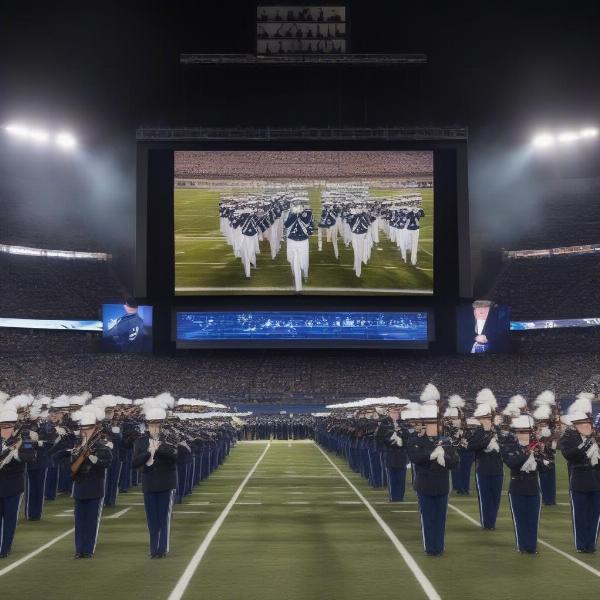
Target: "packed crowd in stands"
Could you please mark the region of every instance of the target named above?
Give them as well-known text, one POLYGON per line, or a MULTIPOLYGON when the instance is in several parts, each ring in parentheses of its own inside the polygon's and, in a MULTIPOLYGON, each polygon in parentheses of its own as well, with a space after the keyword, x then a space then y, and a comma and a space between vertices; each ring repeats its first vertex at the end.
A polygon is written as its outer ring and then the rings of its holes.
POLYGON ((511 306, 511 319, 519 320, 596 317, 600 316, 600 254, 559 256, 547 258, 508 261, 496 282, 490 295, 497 303, 511 306))
POLYGON ((0 354, 0 388, 13 394, 26 390, 50 395, 88 390, 94 395, 109 393, 135 398, 154 394, 161 390, 168 390, 177 396, 202 398, 232 402, 283 402, 325 403, 358 397, 396 395, 410 398, 417 397, 426 382, 432 381, 445 394, 457 393, 469 398, 486 385, 502 398, 519 392, 530 397, 549 387, 562 397, 569 397, 581 391, 587 383, 600 375, 600 355, 596 353, 480 355, 476 357, 393 351, 344 351, 343 357, 336 351, 308 351, 280 350, 275 351, 217 351, 168 357, 146 355, 29 353, 21 354, 0 354))
POLYGON ((433 173, 433 154, 429 152, 379 152, 367 151, 323 152, 319 151, 303 152, 228 152, 224 151, 208 152, 189 152, 175 152, 175 174, 177 178, 293 178, 380 177, 399 177, 433 173))
POLYGON ((600 196, 600 178, 585 178, 583 179, 557 179, 546 182, 539 217, 530 221, 531 226, 525 235, 514 241, 510 249, 526 249, 549 248, 590 244, 600 244, 600 204, 598 200, 600 196))
POLYGON ((536 354, 586 352, 600 353, 600 327, 568 328, 533 330, 512 334, 512 350, 524 354, 536 354))
POLYGON ((14 318, 85 319, 99 319, 102 301, 119 299, 126 295, 110 263, 12 255, 0 253, 0 316, 14 318))

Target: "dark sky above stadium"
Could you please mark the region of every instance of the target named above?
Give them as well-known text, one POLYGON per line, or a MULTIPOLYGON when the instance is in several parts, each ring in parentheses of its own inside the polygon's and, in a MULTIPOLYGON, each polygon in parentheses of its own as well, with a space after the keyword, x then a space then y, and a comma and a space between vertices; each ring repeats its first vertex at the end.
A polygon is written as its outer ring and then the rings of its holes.
MULTIPOLYGON (((254 2, 204 1, 108 1, 95 3, 71 1, 48 2, 3 0, 0 27, 0 118, 5 121, 15 117, 32 115, 69 124, 92 142, 117 134, 133 141, 134 128, 143 123, 177 124, 185 121, 182 109, 183 74, 178 62, 179 52, 252 52, 254 29, 254 2)), ((419 119, 443 124, 462 123, 476 130, 497 128, 499 136, 511 122, 517 132, 559 119, 569 123, 572 118, 597 120, 600 103, 600 3, 590 0, 564 3, 487 1, 456 2, 363 0, 350 2, 351 40, 353 51, 394 52, 425 52, 430 62, 420 73, 424 108, 419 119)), ((218 81, 223 95, 237 94, 242 100, 245 92, 225 75, 218 81)), ((314 107, 307 107, 307 120, 314 107)), ((410 118, 399 115, 398 123, 410 118)))

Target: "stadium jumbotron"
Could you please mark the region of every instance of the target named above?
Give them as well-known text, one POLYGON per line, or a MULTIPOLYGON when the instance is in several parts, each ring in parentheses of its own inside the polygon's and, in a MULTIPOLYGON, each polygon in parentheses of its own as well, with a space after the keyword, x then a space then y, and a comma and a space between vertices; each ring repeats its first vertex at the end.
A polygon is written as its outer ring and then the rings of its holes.
POLYGON ((341 2, 158 4, 151 10, 110 2, 92 13, 89 6, 37 5, 35 20, 22 2, 6 7, 0 128, 0 588, 6 597, 177 600, 361 600, 365 598, 425 600, 509 599, 558 600, 598 595, 600 584, 600 151, 599 13, 592 5, 491 7, 474 2, 434 10, 421 4, 341 2))

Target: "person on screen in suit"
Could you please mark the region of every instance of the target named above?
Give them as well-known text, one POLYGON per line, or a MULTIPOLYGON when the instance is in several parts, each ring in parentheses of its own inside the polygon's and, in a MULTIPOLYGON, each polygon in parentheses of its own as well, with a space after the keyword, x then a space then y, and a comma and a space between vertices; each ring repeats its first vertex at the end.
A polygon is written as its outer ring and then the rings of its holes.
POLYGON ((107 336, 118 351, 135 352, 141 350, 143 346, 144 328, 144 323, 138 312, 138 302, 133 298, 128 298, 123 306, 125 312, 108 331, 107 336))
POLYGON ((471 316, 462 323, 459 335, 461 352, 474 354, 497 351, 499 335, 498 326, 498 308, 493 302, 486 300, 477 300, 472 303, 473 312, 471 316))

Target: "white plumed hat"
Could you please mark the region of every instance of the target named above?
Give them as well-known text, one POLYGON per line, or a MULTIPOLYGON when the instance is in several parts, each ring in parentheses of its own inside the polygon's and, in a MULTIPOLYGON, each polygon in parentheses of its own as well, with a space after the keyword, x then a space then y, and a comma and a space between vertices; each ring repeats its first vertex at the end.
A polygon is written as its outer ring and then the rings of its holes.
POLYGON ((437 387, 431 383, 428 383, 425 387, 423 391, 420 396, 421 403, 428 405, 437 404, 441 396, 439 391, 437 387))

